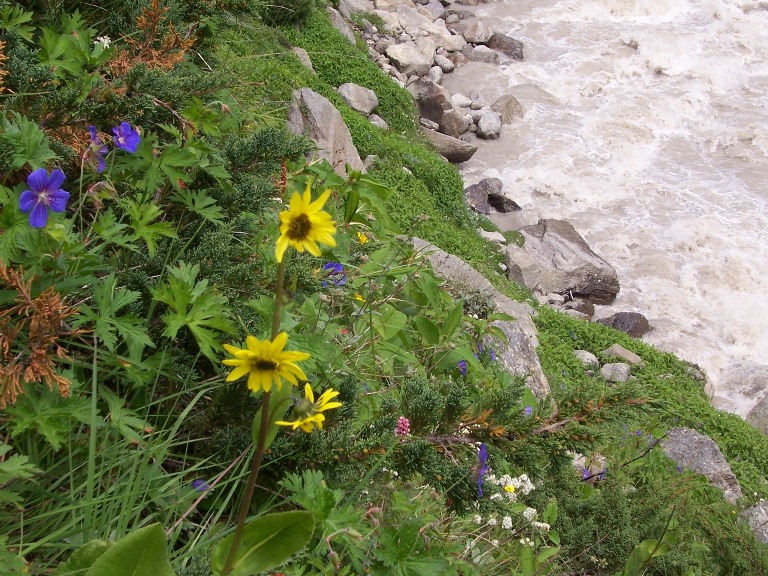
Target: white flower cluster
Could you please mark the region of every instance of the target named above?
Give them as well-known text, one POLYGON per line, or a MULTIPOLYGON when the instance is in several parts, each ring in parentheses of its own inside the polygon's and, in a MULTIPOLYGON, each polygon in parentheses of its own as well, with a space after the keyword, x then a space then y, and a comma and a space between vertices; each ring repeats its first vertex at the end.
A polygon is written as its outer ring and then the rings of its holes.
POLYGON ((94 41, 94 43, 98 43, 102 45, 103 49, 108 49, 111 43, 111 39, 107 36, 98 36, 94 41))
POLYGON ((526 520, 530 522, 535 518, 537 514, 537 509, 528 507, 523 511, 523 515, 526 520))
POLYGON ((504 516, 502 520, 502 528, 506 530, 507 530, 511 529, 513 525, 512 518, 509 516, 504 516))
MULTIPOLYGON (((518 477, 512 478, 510 475, 506 474, 499 478, 492 474, 485 478, 490 483, 500 486, 509 501, 516 501, 518 493, 526 495, 535 489, 527 474, 523 474, 518 477)), ((494 493, 490 498, 491 500, 498 499, 502 497, 501 493, 494 493)))
POLYGON ((550 529, 550 524, 542 522, 534 521, 530 523, 533 528, 534 528, 544 532, 548 532, 550 529))
POLYGON ((519 543, 523 546, 527 546, 534 547, 535 545, 534 541, 529 538, 525 537, 521 539, 520 538, 519 543))

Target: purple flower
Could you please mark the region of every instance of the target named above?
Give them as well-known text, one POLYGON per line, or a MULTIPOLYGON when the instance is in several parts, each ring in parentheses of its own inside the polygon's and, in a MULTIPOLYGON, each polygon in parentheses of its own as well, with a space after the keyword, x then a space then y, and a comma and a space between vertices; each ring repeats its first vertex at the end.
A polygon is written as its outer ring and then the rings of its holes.
POLYGON ((201 492, 209 490, 212 487, 208 483, 203 480, 198 478, 199 479, 194 479, 191 483, 192 488, 196 490, 201 492))
POLYGON ((461 375, 462 376, 466 376, 467 370, 467 365, 466 361, 462 359, 457 364, 458 369, 461 375))
POLYGON ((114 142, 116 147, 124 150, 130 153, 135 153, 140 142, 140 136, 138 131, 131 127, 130 123, 124 121, 112 129, 114 136, 114 142))
POLYGON ((642 435, 642 430, 638 429, 636 432, 636 436, 639 437, 643 436, 642 435))
POLYGON ((526 406, 524 410, 524 414, 526 417, 531 416, 533 410, 532 406, 526 406))
POLYGON ((589 469, 585 467, 582 471, 582 479, 585 480, 589 479, 591 476, 589 469))
POLYGON ((327 280, 322 280, 322 286, 326 287, 330 285, 337 286, 344 286, 346 283, 346 276, 342 264, 335 262, 329 262, 323 266, 323 270, 328 271, 327 280))
POLYGON ((97 130, 94 126, 88 124, 87 128, 90 134, 90 143, 84 154, 84 158, 87 164, 100 173, 105 169, 105 157, 108 152, 108 148, 103 142, 98 135, 97 130))
POLYGON ((478 470, 477 489, 479 498, 483 496, 483 492, 482 487, 484 474, 487 472, 488 468, 487 463, 488 455, 487 448, 485 443, 481 443, 479 452, 478 457, 480 465, 478 470))
POLYGON ((55 212, 64 212, 70 194, 60 188, 66 177, 60 169, 53 170, 49 176, 45 169, 41 168, 32 172, 27 179, 27 183, 30 188, 22 192, 19 201, 20 210, 25 213, 29 212, 29 224, 36 228, 44 228, 47 223, 49 209, 55 212))
POLYGON ((489 355, 489 357, 491 361, 495 361, 496 359, 496 357, 494 349, 491 349, 489 355))

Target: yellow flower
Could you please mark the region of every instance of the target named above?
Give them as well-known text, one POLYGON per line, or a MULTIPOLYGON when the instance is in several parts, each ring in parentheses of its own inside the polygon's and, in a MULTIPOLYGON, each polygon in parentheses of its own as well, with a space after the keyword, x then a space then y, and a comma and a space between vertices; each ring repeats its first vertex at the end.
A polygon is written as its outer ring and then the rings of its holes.
POLYGON ((359 231, 357 233, 357 237, 360 244, 363 245, 368 242, 368 240, 367 236, 363 233, 359 231))
POLYGON ((293 412, 296 417, 295 421, 277 421, 276 424, 283 426, 290 426, 294 430, 300 428, 305 432, 312 432, 315 427, 322 429, 325 418, 322 412, 343 406, 341 402, 331 401, 340 393, 332 389, 327 390, 315 401, 314 394, 308 382, 305 386, 305 398, 300 400, 293 408, 293 412))
POLYGON ((331 190, 325 190, 316 201, 311 202, 310 182, 308 182, 303 196, 296 192, 292 196, 288 210, 283 211, 280 215, 280 234, 276 246, 276 253, 277 261, 281 262, 284 254, 289 245, 294 247, 299 252, 306 250, 315 256, 321 256, 321 251, 317 244, 319 242, 332 247, 337 246, 333 236, 336 232, 335 222, 331 219, 331 215, 321 209, 330 196, 331 190))
POLYGON ((508 484, 504 486, 504 490, 508 493, 513 493, 515 492, 515 488, 514 485, 510 484, 508 484))
POLYGON ((361 302, 365 302, 365 298, 359 293, 355 293, 354 296, 355 299, 361 302))
POLYGON ((252 336, 246 338, 247 349, 240 349, 224 343, 224 348, 235 358, 223 360, 223 364, 235 367, 226 378, 227 383, 248 375, 248 388, 257 393, 262 387, 266 392, 270 392, 273 380, 279 390, 282 385, 282 377, 293 385, 298 385, 299 380, 306 381, 307 377, 295 362, 308 359, 310 355, 304 352, 284 350, 288 337, 287 332, 282 332, 275 337, 274 341, 266 340, 262 341, 252 336))

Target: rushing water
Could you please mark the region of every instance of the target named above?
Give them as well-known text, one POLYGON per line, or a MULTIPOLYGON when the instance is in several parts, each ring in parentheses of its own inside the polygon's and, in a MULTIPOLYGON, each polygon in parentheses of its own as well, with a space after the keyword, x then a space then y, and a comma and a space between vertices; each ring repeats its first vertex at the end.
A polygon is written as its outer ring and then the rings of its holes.
POLYGON ((715 404, 743 415, 763 390, 741 390, 728 374, 765 373, 768 362, 768 39, 768 4, 731 0, 500 0, 472 9, 496 30, 525 42, 525 61, 510 61, 497 67, 472 63, 445 77, 444 85, 452 93, 476 89, 489 104, 502 94, 513 93, 525 108, 525 117, 505 127, 500 140, 483 143, 478 153, 461 168, 468 185, 490 176, 503 180, 505 194, 522 206, 529 223, 540 217, 569 219, 597 253, 616 267, 623 289, 612 307, 599 311, 602 316, 621 310, 642 312, 656 328, 644 340, 702 366, 715 388, 715 404))

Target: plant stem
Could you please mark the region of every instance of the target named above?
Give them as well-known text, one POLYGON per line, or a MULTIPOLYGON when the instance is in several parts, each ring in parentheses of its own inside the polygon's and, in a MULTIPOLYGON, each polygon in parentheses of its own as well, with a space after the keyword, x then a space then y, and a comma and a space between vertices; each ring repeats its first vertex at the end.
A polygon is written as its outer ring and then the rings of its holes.
MULTIPOLYGON (((258 475, 265 450, 266 438, 269 422, 269 416, 271 392, 265 391, 263 395, 260 429, 255 453, 253 458, 244 496, 238 514, 236 526, 231 546, 221 575, 228 576, 232 570, 236 555, 242 539, 243 531, 254 492, 258 475)), ((271 339, 274 340, 279 330, 281 311, 283 303, 283 291, 285 272, 285 258, 278 265, 275 301, 271 339)))

